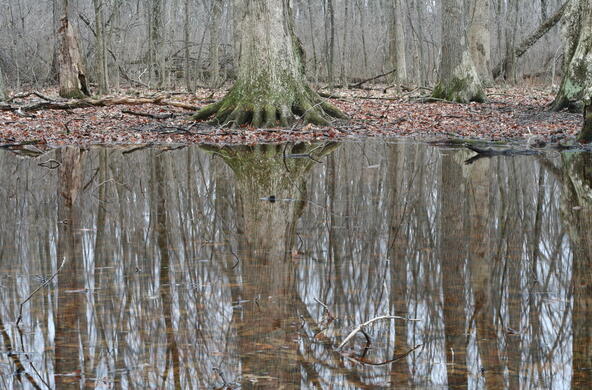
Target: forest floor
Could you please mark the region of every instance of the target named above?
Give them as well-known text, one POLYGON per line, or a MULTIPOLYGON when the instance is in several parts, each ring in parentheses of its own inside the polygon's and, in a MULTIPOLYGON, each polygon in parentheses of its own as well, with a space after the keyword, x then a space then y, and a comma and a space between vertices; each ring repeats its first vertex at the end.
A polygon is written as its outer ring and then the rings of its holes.
POLYGON ((56 147, 69 144, 83 145, 100 144, 176 144, 199 143, 222 144, 247 144, 326 140, 341 140, 354 138, 410 136, 434 140, 449 138, 472 138, 488 141, 522 141, 535 137, 546 142, 556 142, 566 139, 572 139, 582 125, 582 115, 564 112, 557 113, 548 111, 548 106, 555 96, 550 89, 529 87, 491 88, 487 90, 488 103, 457 104, 442 102, 424 102, 426 91, 419 89, 405 93, 396 94, 391 90, 385 92, 377 86, 376 89, 333 90, 330 100, 351 117, 350 121, 335 121, 331 127, 320 127, 298 123, 290 128, 263 129, 243 128, 223 128, 189 120, 193 110, 222 97, 226 91, 199 90, 195 94, 177 93, 155 93, 147 91, 124 91, 125 96, 132 98, 132 104, 113 104, 70 109, 31 108, 36 104, 65 103, 57 98, 57 90, 45 90, 40 94, 14 99, 8 104, 0 104, 0 146, 5 148, 24 143, 44 147, 56 147), (141 104, 140 98, 156 98, 156 103, 141 104), (155 117, 140 116, 146 113, 155 117))

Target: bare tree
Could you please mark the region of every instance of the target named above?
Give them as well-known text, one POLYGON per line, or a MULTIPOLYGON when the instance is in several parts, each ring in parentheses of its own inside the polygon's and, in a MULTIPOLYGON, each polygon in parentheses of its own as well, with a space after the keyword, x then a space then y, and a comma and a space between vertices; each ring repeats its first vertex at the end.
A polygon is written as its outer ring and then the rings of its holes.
POLYGON ((68 0, 58 0, 58 9, 61 16, 58 29, 59 42, 58 57, 59 94, 63 97, 70 98, 82 98, 90 95, 87 85, 85 70, 80 52, 78 41, 73 27, 69 20, 69 7, 68 0))
POLYGON ((436 98, 465 103, 471 101, 484 101, 484 96, 481 83, 473 62, 467 43, 464 26, 464 11, 463 0, 444 0, 442 15, 442 51, 438 83, 432 95, 436 98))
POLYGON ((305 122, 320 124, 329 124, 329 117, 345 118, 339 110, 323 100, 306 83, 302 58, 303 49, 294 32, 290 5, 288 0, 235 0, 245 12, 241 16, 240 53, 238 77, 236 82, 225 98, 218 102, 205 107, 195 115, 194 119, 204 119, 216 114, 216 119, 219 123, 235 125, 251 124, 256 127, 274 127, 278 121, 285 126, 294 121, 296 115, 302 116, 305 122))
POLYGON ((564 57, 564 77, 560 89, 553 105, 556 110, 563 108, 573 101, 580 100, 584 102, 584 123, 578 138, 580 142, 592 142, 592 44, 592 6, 588 0, 572 0, 566 13, 564 24, 564 34, 566 41, 564 57))

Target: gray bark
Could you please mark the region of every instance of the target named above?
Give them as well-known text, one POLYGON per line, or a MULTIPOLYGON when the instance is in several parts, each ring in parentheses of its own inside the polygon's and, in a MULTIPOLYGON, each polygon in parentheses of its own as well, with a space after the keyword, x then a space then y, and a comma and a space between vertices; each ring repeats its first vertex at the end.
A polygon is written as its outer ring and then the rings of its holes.
POLYGON ((393 6, 390 8, 392 15, 389 25, 389 58, 391 67, 396 70, 393 81, 401 84, 406 83, 408 78, 407 73, 407 64, 405 42, 404 15, 402 6, 403 2, 400 0, 393 0, 393 6))
POLYGON ((443 0, 442 27, 442 50, 440 68, 439 81, 432 94, 436 98, 465 103, 472 101, 484 101, 484 96, 480 80, 476 70, 468 47, 464 29, 463 0, 443 0))
POLYGON ((68 12, 68 0, 61 0, 58 5, 61 16, 58 29, 59 42, 58 59, 59 93, 61 97, 70 98, 81 98, 90 95, 87 87, 85 71, 80 52, 77 38, 73 27, 69 21, 68 12))
POLYGON ((107 94, 109 89, 108 84, 107 53, 105 36, 104 13, 104 3, 100 0, 93 0, 93 4, 95 16, 95 39, 96 43, 95 60, 95 70, 99 88, 99 94, 107 94))
POLYGON ((491 55, 490 17, 490 8, 491 0, 475 0, 473 10, 469 32, 469 45, 471 53, 478 75, 482 81, 489 84, 492 80, 490 63, 491 55))
POLYGON ((4 83, 4 77, 1 67, 0 69, 0 101, 6 100, 7 96, 7 95, 4 83))
POLYGON ((211 15, 210 38, 209 56, 210 70, 210 87, 216 87, 219 81, 219 71, 220 67, 219 54, 219 36, 220 22, 222 11, 222 7, 223 5, 221 0, 213 0, 211 15))

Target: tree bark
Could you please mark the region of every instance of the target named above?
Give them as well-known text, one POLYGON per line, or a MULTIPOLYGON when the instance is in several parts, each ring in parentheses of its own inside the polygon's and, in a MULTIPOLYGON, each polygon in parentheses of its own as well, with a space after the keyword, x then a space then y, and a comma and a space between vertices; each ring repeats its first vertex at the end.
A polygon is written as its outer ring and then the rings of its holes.
POLYGON ((519 5, 518 0, 511 0, 508 4, 508 9, 506 13, 506 20, 509 21, 506 25, 505 33, 506 49, 506 60, 504 68, 505 78, 508 81, 514 84, 517 82, 516 65, 516 53, 514 48, 516 39, 518 18, 518 9, 519 5))
POLYGON ((222 10, 222 4, 221 0, 213 0, 211 15, 210 38, 209 56, 210 70, 210 87, 216 87, 219 81, 219 36, 220 22, 222 10))
POLYGON ((485 101, 481 83, 474 64, 468 47, 464 29, 463 6, 463 0, 444 0, 442 15, 442 53, 440 67, 439 81, 433 92, 433 97, 461 103, 467 103, 471 101, 485 101))
POLYGON ((95 16, 95 32, 96 30, 95 39, 96 44, 95 53, 95 68, 99 89, 99 95, 107 94, 109 89, 108 84, 107 54, 105 36, 104 13, 104 3, 100 0, 93 0, 93 4, 95 16))
POLYGON ((162 4, 162 0, 151 0, 149 7, 149 61, 150 77, 154 79, 158 88, 162 87, 164 80, 164 68, 162 52, 163 50, 163 25, 162 17, 163 13, 162 4))
POLYGON ((303 122, 324 125, 329 124, 329 117, 346 118, 339 110, 323 100, 306 83, 302 58, 303 50, 300 43, 294 34, 291 11, 288 0, 235 0, 245 11, 241 24, 242 30, 240 37, 240 57, 237 82, 221 101, 205 107, 193 116, 195 120, 205 119, 215 114, 215 123, 233 126, 250 125, 257 127, 274 127, 278 122, 283 126, 287 126, 294 121, 296 115, 301 116, 303 122))
POLYGON ((587 0, 572 0, 566 11, 563 33, 566 41, 564 60, 564 75, 560 89, 552 106, 553 110, 559 110, 575 101, 583 101, 585 106, 583 127, 579 135, 578 140, 586 143, 592 141, 592 22, 592 4, 587 0))
POLYGON ((473 9, 473 13, 469 33, 469 44, 470 50, 478 75, 483 82, 488 84, 492 82, 490 63, 491 57, 490 15, 490 6, 491 0, 475 0, 473 9))
POLYGON ((1 67, 0 69, 0 101, 6 100, 7 99, 7 95, 4 82, 4 77, 1 67))
POLYGON ((407 73, 407 64, 405 44, 405 34, 403 12, 402 4, 401 0, 393 0, 392 8, 391 6, 390 9, 392 16, 389 25, 389 56, 391 67, 391 69, 396 69, 393 80, 392 81, 402 84, 406 83, 408 78, 407 73))
POLYGON ((87 87, 85 70, 83 64, 76 35, 74 29, 69 21, 68 12, 68 0, 61 0, 59 7, 61 17, 58 29, 59 43, 58 56, 59 96, 67 98, 83 98, 90 95, 89 91, 87 87))

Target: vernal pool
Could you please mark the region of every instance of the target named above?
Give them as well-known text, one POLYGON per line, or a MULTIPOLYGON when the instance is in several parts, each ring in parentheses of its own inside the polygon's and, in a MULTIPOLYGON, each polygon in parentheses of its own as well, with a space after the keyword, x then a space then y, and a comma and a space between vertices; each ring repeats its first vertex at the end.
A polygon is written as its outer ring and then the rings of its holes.
POLYGON ((592 378, 592 155, 573 153, 486 158, 466 164, 470 151, 396 140, 358 143, 166 148, 63 148, 29 159, 4 150, 0 158, 0 389, 369 389, 390 388, 552 389, 589 388, 592 378), (374 321, 340 345, 360 324, 382 316, 399 316, 374 321))

